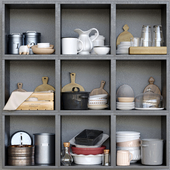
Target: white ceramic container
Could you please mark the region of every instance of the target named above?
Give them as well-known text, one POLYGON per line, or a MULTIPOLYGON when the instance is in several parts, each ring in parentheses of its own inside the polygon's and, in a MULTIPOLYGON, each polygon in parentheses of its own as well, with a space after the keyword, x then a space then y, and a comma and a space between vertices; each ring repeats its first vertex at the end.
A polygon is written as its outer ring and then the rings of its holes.
POLYGON ((79 155, 71 153, 71 154, 73 157, 74 162, 75 164, 86 165, 92 165, 101 164, 102 162, 102 160, 103 154, 93 155, 83 155, 81 154, 79 155))
POLYGON ((110 47, 105 46, 102 46, 98 47, 94 47, 93 49, 96 54, 101 55, 105 55, 109 53, 110 49, 110 47))
POLYGON ((46 48, 50 47, 50 43, 38 43, 37 46, 38 44, 38 48, 46 48))

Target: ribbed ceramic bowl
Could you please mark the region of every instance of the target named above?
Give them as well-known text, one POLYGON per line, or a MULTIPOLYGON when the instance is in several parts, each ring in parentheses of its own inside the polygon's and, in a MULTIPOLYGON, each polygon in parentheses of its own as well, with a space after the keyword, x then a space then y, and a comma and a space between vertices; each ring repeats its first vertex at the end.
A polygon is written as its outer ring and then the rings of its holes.
POLYGON ((106 147, 104 146, 100 146, 102 147, 94 148, 83 148, 71 147, 73 153, 78 155, 81 154, 86 155, 90 155, 91 154, 92 155, 103 154, 104 150, 106 147))
POLYGON ((118 97, 118 101, 121 102, 133 102, 134 101, 134 97, 118 97))
POLYGON ((101 164, 102 162, 102 160, 103 154, 93 155, 81 155, 83 154, 79 155, 75 154, 70 154, 74 157, 73 158, 75 164, 86 165, 92 165, 101 164))
POLYGON ((89 105, 105 105, 107 103, 107 99, 89 99, 89 105))
POLYGON ((138 138, 137 140, 133 140, 124 142, 117 142, 117 147, 139 147, 140 145, 140 141, 138 138))

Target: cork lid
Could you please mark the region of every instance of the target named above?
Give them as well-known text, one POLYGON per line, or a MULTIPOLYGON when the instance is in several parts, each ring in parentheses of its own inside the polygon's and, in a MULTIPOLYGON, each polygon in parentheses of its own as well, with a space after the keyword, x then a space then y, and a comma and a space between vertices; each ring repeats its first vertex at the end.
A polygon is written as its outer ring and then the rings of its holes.
POLYGON ((109 149, 105 149, 104 152, 106 154, 108 154, 109 153, 109 149))
POLYGON ((63 143, 64 147, 70 147, 70 143, 69 142, 65 142, 63 143))

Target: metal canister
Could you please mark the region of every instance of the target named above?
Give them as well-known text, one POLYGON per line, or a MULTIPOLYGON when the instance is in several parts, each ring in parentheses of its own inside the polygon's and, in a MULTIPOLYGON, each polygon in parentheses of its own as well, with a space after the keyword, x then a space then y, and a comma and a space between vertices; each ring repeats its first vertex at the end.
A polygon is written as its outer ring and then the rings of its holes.
POLYGON ((55 134, 49 133, 36 133, 38 134, 34 134, 35 150, 35 164, 42 165, 54 165, 55 163, 55 134))
POLYGON ((14 166, 30 166, 32 165, 32 161, 33 147, 32 145, 10 145, 8 148, 8 164, 14 166))
POLYGON ((38 45, 36 44, 41 42, 41 33, 39 33, 35 31, 28 31, 23 33, 24 37, 24 45, 28 45, 28 44, 32 46, 33 45, 38 45))
POLYGON ((23 46, 23 35, 19 33, 12 33, 8 35, 8 53, 11 54, 19 54, 19 48, 22 44, 23 46))

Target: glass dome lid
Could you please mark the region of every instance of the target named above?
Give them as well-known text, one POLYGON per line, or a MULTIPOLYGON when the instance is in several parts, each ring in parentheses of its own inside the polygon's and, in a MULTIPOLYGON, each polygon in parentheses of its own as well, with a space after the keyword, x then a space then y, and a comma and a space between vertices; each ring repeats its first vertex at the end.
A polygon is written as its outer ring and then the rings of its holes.
POLYGON ((146 92, 138 95, 137 97, 136 95, 135 102, 135 107, 138 108, 162 108, 163 106, 163 98, 162 96, 158 94, 153 92, 149 87, 146 92))

